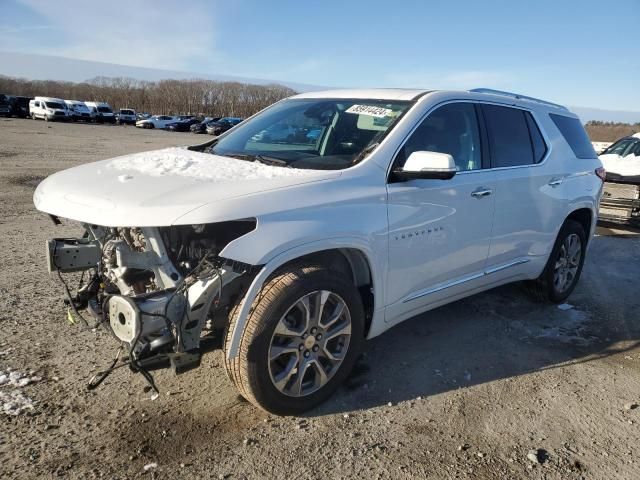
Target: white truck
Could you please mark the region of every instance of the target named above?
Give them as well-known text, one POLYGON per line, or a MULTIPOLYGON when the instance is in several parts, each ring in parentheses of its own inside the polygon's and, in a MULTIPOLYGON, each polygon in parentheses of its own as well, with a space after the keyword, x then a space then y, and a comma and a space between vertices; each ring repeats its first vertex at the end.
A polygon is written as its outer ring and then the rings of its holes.
POLYGON ((304 93, 279 102, 203 145, 135 154, 83 165, 54 174, 40 184, 34 194, 35 207, 58 221, 62 218, 81 222, 85 232, 76 239, 59 238, 48 241, 49 270, 61 273, 87 270, 89 280, 69 299, 74 310, 86 308, 120 341, 130 367, 151 380, 150 370, 172 365, 178 373, 199 365, 202 334, 221 335, 227 374, 245 398, 267 411, 285 415, 308 410, 328 398, 346 378, 368 339, 411 317, 444 304, 509 282, 524 281, 536 298, 562 303, 576 287, 594 230, 605 172, 577 116, 561 106, 516 94, 485 89, 450 91, 367 89, 304 93), (277 125, 321 132, 311 142, 267 141, 258 134, 277 125))
POLYGON ((96 123, 110 123, 114 124, 116 122, 116 118, 114 113, 111 107, 108 103, 102 102, 92 102, 90 101, 85 103, 89 110, 93 118, 96 123))
POLYGON ((82 121, 89 122, 93 119, 91 113, 85 103, 77 100, 64 100, 64 101, 71 116, 74 121, 82 121))

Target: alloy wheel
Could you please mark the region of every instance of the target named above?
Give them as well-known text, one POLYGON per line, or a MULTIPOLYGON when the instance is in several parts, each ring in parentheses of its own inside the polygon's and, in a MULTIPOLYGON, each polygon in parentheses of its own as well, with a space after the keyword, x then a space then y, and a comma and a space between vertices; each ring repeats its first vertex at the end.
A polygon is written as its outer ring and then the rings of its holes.
POLYGON ((577 274, 582 256, 582 243, 580 237, 574 233, 567 236, 560 247, 559 254, 554 267, 554 275, 553 280, 555 289, 560 293, 567 291, 573 283, 577 274))
POLYGON ((271 338, 268 354, 269 373, 273 385, 282 393, 288 396, 299 397, 306 396, 315 392, 321 388, 335 375, 346 356, 351 336, 351 314, 345 301, 336 293, 326 290, 319 290, 310 293, 297 300, 280 319, 271 338))

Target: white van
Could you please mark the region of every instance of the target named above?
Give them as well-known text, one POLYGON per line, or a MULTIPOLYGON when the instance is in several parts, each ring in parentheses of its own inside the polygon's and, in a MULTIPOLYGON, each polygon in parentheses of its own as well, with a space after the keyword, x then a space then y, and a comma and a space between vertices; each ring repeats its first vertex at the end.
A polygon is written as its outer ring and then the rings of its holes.
POLYGON ((76 100, 64 100, 68 110, 71 117, 74 121, 84 121, 88 122, 92 120, 92 117, 88 107, 84 104, 86 103, 76 100))
POLYGON ((108 103, 102 102, 84 102, 88 108, 92 116, 97 123, 115 123, 115 116, 111 107, 108 103))
POLYGON ((30 112, 32 118, 35 119, 40 118, 46 121, 58 120, 67 121, 71 118, 65 101, 61 99, 49 97, 41 97, 37 96, 29 102, 30 112))

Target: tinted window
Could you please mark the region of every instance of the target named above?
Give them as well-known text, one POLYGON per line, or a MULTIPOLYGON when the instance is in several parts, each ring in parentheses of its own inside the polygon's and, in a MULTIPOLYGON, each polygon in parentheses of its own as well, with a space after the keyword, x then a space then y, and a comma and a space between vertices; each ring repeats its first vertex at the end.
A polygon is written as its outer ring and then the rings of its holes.
POLYGON ((493 168, 526 165, 534 164, 534 157, 527 119, 523 110, 513 108, 491 105, 483 105, 484 117, 486 122, 489 139, 493 168))
POLYGON ((577 158, 587 159, 588 158, 597 158, 597 155, 582 125, 578 119, 555 114, 550 114, 551 118, 571 148, 577 158))
POLYGON ((455 161, 458 171, 474 170, 482 168, 481 146, 476 113, 474 105, 469 103, 453 103, 438 108, 427 117, 411 135, 400 152, 396 166, 401 167, 412 152, 419 151, 429 151, 450 154, 455 161))
POLYGON ((533 147, 534 157, 534 163, 540 163, 544 157, 547 150, 547 146, 537 125, 531 114, 528 112, 524 112, 527 122, 529 129, 531 141, 533 147))

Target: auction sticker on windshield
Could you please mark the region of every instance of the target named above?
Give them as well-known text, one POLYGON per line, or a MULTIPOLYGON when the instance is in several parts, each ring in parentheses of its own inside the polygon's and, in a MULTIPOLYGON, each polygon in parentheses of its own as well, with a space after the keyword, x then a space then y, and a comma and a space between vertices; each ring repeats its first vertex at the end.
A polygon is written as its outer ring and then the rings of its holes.
POLYGON ((381 107, 365 105, 354 104, 344 112, 349 113, 371 116, 376 117, 384 117, 389 116, 392 112, 392 110, 381 107))

